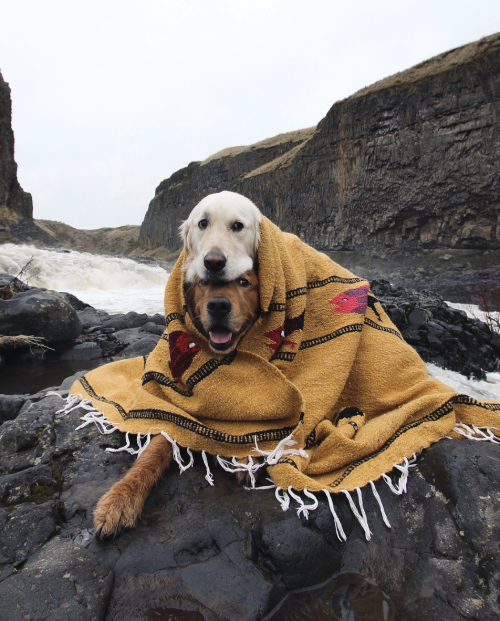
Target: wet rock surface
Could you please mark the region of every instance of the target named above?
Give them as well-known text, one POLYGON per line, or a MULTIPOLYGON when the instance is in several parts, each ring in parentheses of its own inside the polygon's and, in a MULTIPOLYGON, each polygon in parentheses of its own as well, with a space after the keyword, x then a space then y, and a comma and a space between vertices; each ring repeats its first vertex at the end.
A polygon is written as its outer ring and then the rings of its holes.
MULTIPOLYGON (((0 288, 10 284, 12 297, 6 300, 0 299, 0 335, 19 334, 43 337, 50 350, 43 352, 35 347, 12 342, 0 342, 0 393, 27 392, 37 391, 46 386, 43 382, 43 375, 47 376, 49 383, 59 382, 68 375, 85 368, 89 370, 102 363, 118 358, 148 355, 154 348, 165 328, 164 316, 133 312, 111 315, 105 311, 93 308, 73 295, 31 287, 10 275, 1 273, 0 278, 0 288)), ((13 418, 19 409, 12 394, 8 397, 0 396, 0 422, 13 418)))
POLYGON ((391 319, 401 332, 405 340, 416 349, 423 360, 465 375, 482 379, 486 378, 485 372, 492 372, 498 369, 500 353, 500 340, 499 335, 491 331, 487 325, 479 320, 468 318, 464 311, 454 309, 447 305, 439 294, 427 290, 413 291, 392 285, 386 280, 373 280, 370 287, 382 304, 391 319))
POLYGON ((44 338, 48 342, 67 341, 75 338, 81 333, 81 323, 75 310, 63 295, 57 292, 33 288, 27 291, 17 293, 9 300, 0 300, 0 334, 7 336, 27 335, 44 338))
POLYGON ((345 497, 334 496, 334 504, 348 539, 340 544, 326 500, 321 499, 318 509, 310 512, 308 520, 296 516, 294 501, 290 510, 283 513, 272 490, 250 491, 238 486, 235 479, 212 462, 215 486, 207 484, 203 462, 196 454, 194 467, 180 475, 175 464, 152 493, 136 528, 104 541, 95 540, 92 529, 92 510, 99 497, 128 470, 135 458, 126 453, 108 453, 103 449, 123 446, 125 437, 117 432, 103 437, 93 424, 76 431, 84 411, 80 409, 66 415, 56 414, 63 401, 55 395, 27 405, 15 421, 6 421, 0 428, 0 593, 3 614, 9 619, 52 618, 126 620, 185 616, 197 620, 252 620, 289 618, 278 608, 284 597, 300 619, 335 619, 362 610, 383 610, 386 617, 370 617, 414 621, 424 618, 490 620, 499 619, 500 572, 499 527, 494 518, 500 505, 500 446, 463 440, 444 440, 424 451, 410 475, 407 495, 395 496, 384 482, 375 483, 392 528, 385 527, 378 504, 369 487, 363 490, 364 507, 373 536, 368 542, 345 497), (309 587, 333 577, 325 589, 303 595, 288 595, 291 590, 309 587))

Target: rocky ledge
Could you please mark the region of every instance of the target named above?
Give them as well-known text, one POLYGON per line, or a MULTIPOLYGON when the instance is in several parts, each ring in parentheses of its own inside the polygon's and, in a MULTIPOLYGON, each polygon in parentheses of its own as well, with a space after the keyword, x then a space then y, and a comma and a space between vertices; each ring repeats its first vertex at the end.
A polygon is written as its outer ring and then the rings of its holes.
MULTIPOLYGON (((242 621, 290 619, 290 609, 299 619, 346 619, 365 612, 364 619, 410 621, 432 619, 492 621, 499 618, 500 573, 499 524, 490 516, 497 515, 500 497, 499 446, 468 441, 443 440, 424 452, 410 473, 407 495, 395 496, 384 482, 376 485, 392 528, 385 527, 377 502, 368 487, 363 490, 364 506, 373 537, 367 541, 344 496, 333 498, 348 541, 339 542, 327 503, 323 499, 307 519, 297 517, 294 507, 284 513, 271 490, 249 491, 237 485, 233 477, 213 464, 215 487, 208 486, 202 461, 196 455, 194 467, 180 475, 175 465, 150 496, 137 528, 105 541, 97 541, 92 530, 92 510, 100 496, 132 465, 134 458, 125 452, 106 453, 105 449, 122 447, 125 439, 119 431, 103 437, 93 424, 79 429, 81 408, 66 415, 56 413, 63 403, 59 396, 48 396, 37 402, 26 400, 17 419, 0 426, 0 596, 3 616, 10 621, 58 619, 131 621, 156 618, 242 621), (292 593, 330 580, 320 589, 303 593, 292 593)), ((58 389, 63 397, 71 379, 58 389)))

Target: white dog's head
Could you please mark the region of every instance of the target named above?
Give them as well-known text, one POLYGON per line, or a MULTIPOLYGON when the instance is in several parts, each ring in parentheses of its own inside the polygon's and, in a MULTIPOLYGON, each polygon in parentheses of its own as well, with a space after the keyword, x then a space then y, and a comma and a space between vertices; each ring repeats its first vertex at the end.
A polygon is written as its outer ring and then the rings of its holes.
POLYGON ((213 280, 232 281, 253 267, 260 239, 259 225, 263 216, 252 201, 241 195, 230 191, 225 191, 209 195, 200 201, 180 228, 181 233, 187 253, 184 267, 186 283, 194 283, 196 275, 202 280, 213 280))

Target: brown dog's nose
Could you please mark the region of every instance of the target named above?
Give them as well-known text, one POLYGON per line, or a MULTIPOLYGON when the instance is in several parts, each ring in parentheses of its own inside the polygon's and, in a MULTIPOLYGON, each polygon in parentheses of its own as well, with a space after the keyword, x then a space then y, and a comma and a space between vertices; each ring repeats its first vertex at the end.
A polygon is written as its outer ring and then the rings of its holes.
POLYGON ((224 297, 214 297, 209 301, 207 305, 207 309, 210 315, 216 319, 220 319, 230 313, 232 307, 230 300, 224 297))
POLYGON ((219 272, 225 267, 226 263, 226 258, 223 254, 217 253, 208 253, 204 258, 204 264, 207 270, 214 272, 219 272))

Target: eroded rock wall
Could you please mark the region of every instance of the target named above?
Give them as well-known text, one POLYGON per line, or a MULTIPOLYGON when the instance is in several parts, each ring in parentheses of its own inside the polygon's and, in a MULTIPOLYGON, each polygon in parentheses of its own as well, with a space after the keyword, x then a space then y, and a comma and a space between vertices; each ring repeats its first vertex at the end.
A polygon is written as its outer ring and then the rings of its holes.
POLYGON ((278 136, 247 147, 237 147, 225 149, 201 162, 192 162, 185 168, 178 171, 159 185, 141 227, 139 245, 146 250, 164 246, 172 250, 180 246, 179 227, 182 220, 186 219, 193 206, 208 194, 224 190, 233 190, 239 187, 242 179, 249 173, 266 165, 301 145, 310 138, 316 128, 312 128, 278 136))
POLYGON ((150 205, 141 228, 140 245, 147 249, 163 246, 173 249, 179 246, 178 225, 200 199, 209 193, 229 189, 240 192, 254 200, 264 213, 285 230, 293 232, 315 247, 328 250, 384 247, 500 249, 500 33, 443 54, 377 83, 334 105, 317 127, 297 140, 262 149, 257 145, 232 153, 229 149, 204 162, 191 164, 160 184, 150 205))
POLYGON ((12 116, 11 98, 9 85, 4 80, 0 72, 0 225, 6 226, 17 223, 21 220, 31 220, 33 209, 31 195, 22 189, 17 179, 17 165, 14 159, 14 137, 11 124, 12 116))

